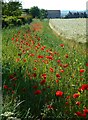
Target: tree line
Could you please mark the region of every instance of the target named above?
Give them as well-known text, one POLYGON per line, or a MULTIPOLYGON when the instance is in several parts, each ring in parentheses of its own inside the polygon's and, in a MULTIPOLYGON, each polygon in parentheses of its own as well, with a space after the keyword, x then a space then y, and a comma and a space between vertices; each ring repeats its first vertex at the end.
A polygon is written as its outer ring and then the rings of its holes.
POLYGON ((86 12, 74 12, 74 13, 69 11, 69 13, 64 17, 67 18, 87 18, 88 16, 86 12))
POLYGON ((14 1, 10 0, 8 3, 3 1, 2 2, 2 15, 5 16, 5 15, 8 16, 21 16, 24 11, 27 15, 31 15, 34 19, 35 17, 38 18, 42 18, 42 19, 47 17, 47 11, 44 9, 40 9, 36 6, 32 7, 29 9, 23 9, 22 7, 22 3, 21 3, 18 1, 14 1))
POLYGON ((40 9, 36 6, 32 7, 29 9, 23 9, 22 7, 22 3, 18 1, 9 0, 11 1, 7 2, 4 2, 6 1, 2 0, 2 27, 12 26, 16 25, 14 26, 18 25, 17 26, 27 23, 30 23, 31 22, 33 18, 38 18, 42 20, 43 19, 47 17, 47 11, 44 9, 40 9))

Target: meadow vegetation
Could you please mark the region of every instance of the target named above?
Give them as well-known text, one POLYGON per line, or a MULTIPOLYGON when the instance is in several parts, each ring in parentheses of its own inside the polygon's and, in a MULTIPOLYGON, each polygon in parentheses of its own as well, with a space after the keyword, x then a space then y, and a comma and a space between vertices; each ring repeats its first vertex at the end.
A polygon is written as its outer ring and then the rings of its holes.
POLYGON ((2 76, 3 88, 2 86, 3 92, 3 103, 2 116, 2 120, 10 119, 12 118, 22 120, 44 120, 48 119, 53 120, 61 120, 59 119, 68 120, 87 120, 88 118, 88 85, 87 81, 88 75, 87 71, 88 67, 88 62, 86 58, 86 49, 82 49, 82 47, 81 46, 77 48, 71 42, 69 46, 64 40, 59 37, 51 30, 49 26, 49 22, 47 19, 42 21, 36 19, 29 25, 24 25, 19 27, 15 27, 10 29, 3 29, 2 32, 2 76))

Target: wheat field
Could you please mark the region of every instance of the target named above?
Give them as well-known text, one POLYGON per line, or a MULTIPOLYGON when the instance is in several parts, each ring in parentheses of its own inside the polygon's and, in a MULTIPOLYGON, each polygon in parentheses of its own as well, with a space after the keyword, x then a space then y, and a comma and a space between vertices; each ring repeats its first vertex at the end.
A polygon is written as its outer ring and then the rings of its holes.
POLYGON ((86 19, 84 18, 78 18, 76 19, 50 19, 49 22, 50 27, 61 36, 71 40, 74 40, 80 43, 86 43, 86 19))

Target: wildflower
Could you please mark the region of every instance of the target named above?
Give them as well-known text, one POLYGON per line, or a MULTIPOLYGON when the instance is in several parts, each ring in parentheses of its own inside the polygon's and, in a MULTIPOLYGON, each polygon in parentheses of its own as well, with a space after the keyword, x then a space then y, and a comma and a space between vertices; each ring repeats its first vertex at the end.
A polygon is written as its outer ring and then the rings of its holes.
POLYGON ((60 70, 61 73, 65 72, 63 71, 65 70, 60 70))
POLYGON ((37 40, 41 40, 39 36, 37 39, 37 40))
POLYGON ((60 44, 60 47, 64 47, 64 44, 60 44))
POLYGON ((53 110, 53 106, 52 105, 48 105, 47 107, 49 110, 53 110))
POLYGON ((56 80, 56 83, 60 82, 58 81, 60 80, 56 80))
POLYGON ((74 113, 78 116, 82 116, 82 113, 78 111, 79 112, 74 113))
POLYGON ((4 85, 3 87, 4 89, 8 89, 8 85, 4 85))
POLYGON ((60 63, 61 61, 62 60, 57 60, 57 63, 60 63))
POLYGON ((36 95, 43 93, 40 91, 42 90, 37 90, 33 93, 36 95))
POLYGON ((48 60, 42 60, 43 63, 48 64, 48 60))
POLYGON ((12 38, 12 42, 14 39, 15 38, 12 38))
POLYGON ((45 80, 46 78, 46 74, 42 74, 42 76, 45 80))
POLYGON ((45 56, 39 55, 38 54, 38 58, 43 58, 45 56))
POLYGON ((67 105, 70 103, 68 102, 64 103, 67 105))
POLYGON ((70 99, 70 96, 67 96, 66 99, 70 99))
POLYGON ((62 91, 56 91, 56 96, 62 97, 63 93, 62 91))
POLYGON ((64 68, 68 67, 68 64, 64 64, 63 66, 64 68))
POLYGON ((24 58, 23 61, 24 62, 28 61, 24 58))
POLYGON ((33 88, 36 89, 39 87, 36 85, 34 85, 33 88))
POLYGON ((18 56, 21 56, 21 54, 18 54, 18 56))
POLYGON ((68 54, 66 54, 65 57, 68 58, 68 54))
POLYGON ((76 104, 77 105, 79 106, 81 103, 82 102, 77 101, 76 104))
POLYGON ((35 73, 33 73, 32 76, 35 77, 38 75, 35 73))
POLYGON ((59 80, 61 78, 60 74, 56 73, 56 76, 59 80))
POLYGON ((16 43, 18 40, 18 38, 16 38, 16 43))
POLYGON ((73 93, 73 98, 77 98, 81 95, 77 93, 76 93, 74 95, 73 93))
POLYGON ((34 60, 34 62, 38 62, 38 60, 34 60))
POLYGON ((86 118, 87 114, 85 112, 84 114, 83 112, 82 117, 86 118))
POLYGON ((54 72, 54 69, 52 68, 50 68, 50 72, 54 72))
POLYGON ((16 92, 12 90, 12 94, 14 94, 16 92))
POLYGON ((29 45, 28 41, 27 43, 26 41, 26 45, 29 45))
POLYGON ((81 73, 85 72, 85 69, 80 69, 79 72, 81 73))
POLYGON ((44 85, 46 81, 46 80, 45 79, 39 82, 41 83, 39 84, 44 85))
POLYGON ((53 58, 50 54, 50 56, 46 56, 47 59, 53 60, 53 58))
POLYGON ((88 84, 83 84, 80 89, 83 90, 88 90, 88 84))
POLYGON ((33 70, 37 70, 36 66, 35 68, 34 66, 33 70))
POLYGON ((14 75, 12 74, 8 77, 11 79, 15 78, 14 77, 14 75))
POLYGON ((61 63, 58 65, 61 67, 63 67, 63 64, 61 63))
POLYGON ((88 67, 88 63, 86 63, 87 68, 88 67))
POLYGON ((83 112, 87 114, 88 114, 88 109, 86 108, 84 108, 83 112))
POLYGON ((35 55, 32 53, 30 54, 28 55, 32 57, 35 55))
POLYGON ((19 62, 20 60, 20 58, 16 58, 16 62, 19 62))

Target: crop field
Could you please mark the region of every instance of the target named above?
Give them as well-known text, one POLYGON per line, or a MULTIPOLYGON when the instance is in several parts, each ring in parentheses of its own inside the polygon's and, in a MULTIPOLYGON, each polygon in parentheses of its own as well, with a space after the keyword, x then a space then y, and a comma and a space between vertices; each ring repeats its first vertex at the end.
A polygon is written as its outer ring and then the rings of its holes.
POLYGON ((84 18, 81 18, 77 19, 50 19, 49 23, 51 27, 52 28, 60 35, 66 38, 71 40, 75 40, 76 42, 85 43, 86 43, 86 19, 84 18))
MULTIPOLYGON (((70 47, 66 44, 53 32, 49 26, 49 21, 47 20, 33 20, 33 22, 29 25, 30 24, 23 25, 25 26, 3 29, 2 32, 2 82, 3 100, 3 104, 2 113, 0 116, 2 116, 2 120, 58 120, 88 120, 88 81, 87 83, 88 75, 88 61, 86 58, 86 52, 81 53, 77 51, 76 51, 75 47, 70 47)), ((80 52, 81 49, 78 48, 80 52)))

